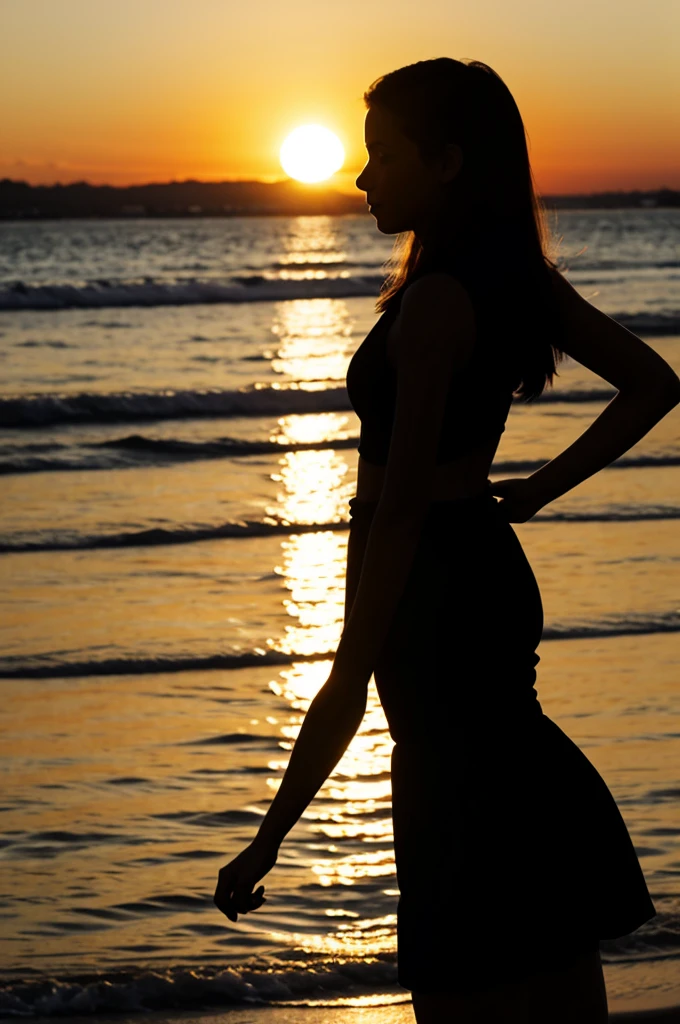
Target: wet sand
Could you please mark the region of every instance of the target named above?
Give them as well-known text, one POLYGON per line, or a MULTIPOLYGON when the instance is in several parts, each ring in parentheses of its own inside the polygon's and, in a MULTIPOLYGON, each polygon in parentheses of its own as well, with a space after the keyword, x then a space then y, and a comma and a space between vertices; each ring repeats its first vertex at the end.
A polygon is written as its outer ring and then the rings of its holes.
MULTIPOLYGON (((215 1011, 173 1011, 153 1013, 152 1024, 416 1024, 410 1002, 385 1006, 304 1006, 296 1005, 226 1009, 215 1011)), ((664 1024, 680 1024, 680 1000, 676 995, 672 1001, 660 998, 655 1004, 647 997, 636 1006, 634 1002, 609 1001, 609 1018, 611 1022, 626 1022, 664 1024)), ((149 1014, 137 1015, 95 1015, 98 1022, 109 1020, 118 1024, 136 1024, 141 1019, 150 1020, 149 1014)), ((75 1017, 59 1017, 61 1024, 82 1024, 83 1016, 75 1017)), ((54 1018, 33 1018, 37 1024, 44 1024, 54 1018)))

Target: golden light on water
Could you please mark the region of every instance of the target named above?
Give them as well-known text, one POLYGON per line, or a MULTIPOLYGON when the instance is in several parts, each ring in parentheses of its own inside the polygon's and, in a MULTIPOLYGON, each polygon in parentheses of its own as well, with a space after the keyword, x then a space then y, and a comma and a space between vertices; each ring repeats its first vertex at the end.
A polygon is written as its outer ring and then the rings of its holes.
POLYGON ((271 329, 278 340, 277 349, 271 363, 272 370, 297 381, 344 381, 349 353, 348 349, 352 334, 352 323, 346 302, 340 299, 292 299, 277 304, 276 317, 271 329))
MULTIPOLYGON (((284 666, 264 662, 234 671, 189 669, 134 675, 50 679, 48 703, 43 679, 3 681, 8 729, 3 753, 13 758, 13 787, 18 794, 5 830, 17 836, 16 853, 3 851, 9 887, 26 908, 6 923, 4 938, 43 969, 62 959, 66 943, 74 964, 157 961, 247 960, 274 942, 292 975, 294 946, 313 955, 299 958, 299 971, 358 957, 364 964, 393 965, 397 898, 390 800, 391 741, 374 686, 369 687, 367 713, 344 756, 283 845, 279 862, 266 883, 268 903, 256 914, 225 925, 208 904, 218 866, 245 846, 277 787, 311 701, 328 677, 343 621, 348 501, 354 491, 354 454, 340 444, 358 425, 351 411, 302 411, 337 387, 345 369, 360 301, 324 298, 273 303, 252 319, 273 349, 268 369, 297 412, 267 420, 273 451, 237 460, 226 475, 208 459, 135 473, 87 474, 75 489, 73 474, 31 474, 9 474, 3 495, 16 529, 56 528, 45 508, 79 505, 78 522, 88 534, 114 529, 115 521, 222 524, 231 501, 267 508, 270 525, 284 521, 285 530, 164 547, 8 555, 14 591, 3 625, 15 647, 37 663, 64 649, 64 636, 83 657, 203 655, 230 647, 236 652, 287 651, 284 666), (48 897, 35 899, 41 877, 53 882, 48 897), (131 821, 133 837, 111 825, 131 821), (316 451, 284 450, 302 442, 316 451)), ((656 879, 673 876, 675 850, 658 837, 673 834, 673 803, 659 798, 670 786, 677 659, 671 633, 552 641, 542 648, 543 701, 619 789, 638 844, 656 879)), ((550 522, 526 527, 550 622, 623 621, 623 615, 655 616, 678 605, 669 567, 680 552, 672 520, 635 524, 584 519, 557 531, 550 522)), ((581 501, 605 508, 646 507, 676 498, 677 482, 666 465, 637 474, 614 468, 583 484, 581 501)), ((501 461, 538 458, 546 446, 559 451, 596 414, 593 402, 566 416, 520 406, 501 461)), ((294 273, 329 274, 341 247, 326 218, 286 222, 279 260, 294 273)), ((444 757, 439 815, 455 825, 459 761, 452 742, 444 757)), ((645 452, 672 450, 673 424, 664 424, 645 452)), ((191 429, 194 440, 214 438, 213 429, 198 423, 191 429)), ((456 886, 458 877, 443 868, 437 878, 442 887, 456 886)), ((327 1005, 361 1006, 363 997, 337 997, 327 1005)), ((390 978, 378 969, 360 978, 390 978)), ((365 996, 365 1006, 391 996, 365 996)), ((270 962, 273 983, 279 967, 270 962)))
MULTIPOLYGON (((316 953, 366 957, 395 949, 396 887, 391 811, 390 766, 393 745, 374 683, 370 683, 365 718, 338 765, 302 818, 311 838, 296 857, 297 870, 306 872, 309 885, 319 886, 319 912, 328 923, 327 930, 301 931, 292 917, 289 933, 269 932, 271 938, 316 953), (384 898, 368 912, 362 904, 362 892, 366 885, 378 888, 384 898)), ((287 621, 280 635, 268 639, 269 648, 291 654, 312 656, 335 651, 343 627, 348 531, 318 528, 295 533, 295 524, 340 523, 347 515, 347 502, 354 492, 345 452, 328 447, 314 451, 282 452, 274 478, 278 486, 276 503, 266 509, 269 516, 291 524, 291 532, 281 539, 281 558, 273 569, 282 577, 286 593, 283 599, 287 621)), ((352 326, 345 301, 328 299, 292 301, 278 306, 273 330, 280 340, 276 359, 271 363, 277 372, 302 380, 344 377, 352 326)), ((327 679, 332 665, 332 656, 309 661, 300 660, 282 668, 268 686, 291 710, 279 720, 281 756, 269 761, 268 790, 275 793, 311 701, 327 679)), ((327 441, 346 435, 349 417, 332 413, 281 416, 271 440, 294 441, 327 441)), ((312 233, 301 225, 300 251, 311 251, 320 237, 326 250, 332 243, 321 222, 312 233)))
MULTIPOLYGON (((279 262, 280 270, 277 276, 281 280, 302 280, 325 279, 336 268, 335 277, 349 277, 351 272, 346 265, 351 257, 342 246, 343 239, 336 230, 337 226, 333 218, 327 215, 316 216, 300 216, 293 220, 293 230, 284 240, 284 252, 280 255, 279 262)), ((306 300, 313 302, 327 301, 328 305, 346 309, 345 304, 332 300, 306 300)), ((293 307, 289 302, 278 304, 281 310, 293 309, 305 300, 298 300, 293 307)))
POLYGON ((282 168, 291 177, 301 182, 312 183, 326 180, 343 166, 345 159, 344 147, 336 135, 324 126, 312 124, 300 126, 287 136, 280 149, 279 157, 282 168))

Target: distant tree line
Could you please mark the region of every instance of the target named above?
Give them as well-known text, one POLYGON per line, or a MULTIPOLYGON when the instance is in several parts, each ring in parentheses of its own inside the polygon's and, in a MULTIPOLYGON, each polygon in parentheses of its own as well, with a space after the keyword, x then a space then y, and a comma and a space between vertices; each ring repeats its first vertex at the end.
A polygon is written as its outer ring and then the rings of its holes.
MULTIPOLYGON (((36 186, 6 178, 0 180, 0 219, 28 219, 154 217, 312 215, 330 215, 367 212, 364 194, 351 196, 319 186, 307 186, 290 179, 269 183, 250 181, 203 182, 195 180, 121 187, 92 185, 86 182, 36 186)), ((611 192, 591 194, 542 196, 547 207, 568 209, 586 209, 680 207, 680 192, 665 187, 654 191, 611 192)))
POLYGON ((364 198, 358 193, 355 197, 315 186, 305 186, 291 179, 270 183, 254 181, 210 182, 188 181, 118 187, 80 182, 65 185, 33 186, 25 182, 2 179, 0 183, 0 218, 159 217, 330 214, 357 213, 367 209, 364 198))
POLYGON ((680 191, 664 187, 656 190, 648 191, 635 190, 627 192, 619 191, 578 195, 543 196, 543 200, 546 205, 558 208, 585 208, 602 209, 625 208, 651 208, 655 207, 666 208, 676 208, 680 206, 680 191))

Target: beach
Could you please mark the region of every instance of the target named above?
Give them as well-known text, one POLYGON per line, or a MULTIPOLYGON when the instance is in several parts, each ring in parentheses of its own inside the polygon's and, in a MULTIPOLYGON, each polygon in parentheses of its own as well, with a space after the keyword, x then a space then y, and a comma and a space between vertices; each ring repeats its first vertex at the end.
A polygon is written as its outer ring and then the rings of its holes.
MULTIPOLYGON (((410 1006, 350 1009, 342 1008, 317 1010, 309 1007, 297 1007, 289 1009, 249 1010, 235 1010, 220 1014, 208 1013, 197 1015, 190 1012, 155 1018, 155 1024, 235 1024, 413 1024, 415 1019, 410 1006)), ((676 1024, 680 1019, 680 1006, 671 1006, 610 1013, 610 1021, 622 1024, 629 1021, 633 1024, 676 1024)), ((122 1024, 130 1024, 138 1018, 116 1015, 114 1019, 122 1024)), ((61 1018, 67 1024, 80 1018, 61 1018)))
MULTIPOLYGON (((341 762, 284 843, 261 909, 232 925, 212 905, 218 870, 252 838, 282 775, 306 709, 329 672, 342 627, 349 499, 355 494, 358 423, 343 386, 348 360, 375 321, 375 301, 391 244, 366 216, 7 224, 0 239, 0 350, 4 371, 0 397, 0 668, 3 792, 0 1014, 135 1019, 146 1010, 155 1020, 234 1024, 407 1024, 414 1015, 396 981, 396 883, 390 810, 390 737, 373 682, 363 724, 341 762)), ((675 1020, 680 1006, 680 831, 677 820, 680 713, 677 698, 680 417, 675 409, 621 459, 515 528, 539 583, 546 617, 536 686, 543 709, 584 752, 607 782, 627 824, 658 914, 635 933, 600 942, 612 1020, 675 1020)), ((582 294, 635 332, 680 372, 679 212, 674 210, 562 211, 569 279, 582 294)), ((578 437, 615 394, 614 387, 568 359, 546 395, 532 406, 513 404, 490 479, 529 475, 578 437)), ((490 920, 486 956, 514 940, 510 926, 490 920)))

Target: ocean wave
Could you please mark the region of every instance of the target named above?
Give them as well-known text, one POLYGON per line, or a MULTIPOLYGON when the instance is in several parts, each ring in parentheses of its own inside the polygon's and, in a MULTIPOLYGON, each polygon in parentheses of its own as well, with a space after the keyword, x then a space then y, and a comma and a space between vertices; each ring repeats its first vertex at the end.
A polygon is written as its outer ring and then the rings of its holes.
MULTIPOLYGON (((71 423, 131 423, 139 421, 203 418, 259 417, 334 411, 353 411, 345 384, 329 381, 292 381, 279 383, 255 383, 236 390, 219 389, 112 392, 51 393, 0 397, 0 428, 12 429, 45 427, 71 423)), ((608 402, 617 392, 611 387, 581 387, 581 388, 546 390, 534 404, 608 402)))
POLYGON ((628 613, 627 615, 607 617, 598 621, 578 621, 563 623, 557 623, 544 627, 542 640, 575 640, 587 638, 602 638, 675 632, 680 632, 680 610, 674 610, 661 613, 628 613))
POLYGON ((65 423, 80 423, 132 422, 142 420, 160 420, 204 417, 215 418, 273 416, 295 413, 345 411, 352 408, 344 385, 330 386, 325 382, 293 382, 282 384, 253 384, 237 390, 215 389, 175 391, 47 394, 0 398, 0 428, 42 427, 65 423))
POLYGON ((217 438, 210 441, 194 442, 171 438, 165 439, 148 438, 138 434, 85 445, 55 443, 52 447, 48 444, 30 445, 0 445, 0 475, 57 471, 107 470, 211 459, 231 458, 309 450, 357 448, 359 438, 354 436, 317 442, 256 441, 230 438, 217 438))
POLYGON ((259 522, 232 522, 211 526, 178 526, 174 528, 152 527, 137 531, 124 531, 117 533, 93 535, 61 535, 12 540, 0 539, 0 553, 9 553, 107 549, 184 544, 207 540, 232 539, 248 539, 313 531, 347 529, 349 524, 347 519, 338 522, 297 524, 285 521, 259 522))
MULTIPOLYGON (((266 521, 235 521, 212 525, 178 525, 174 527, 150 527, 139 530, 97 534, 53 533, 0 538, 0 554, 112 549, 165 546, 228 539, 246 539, 333 530, 345 530, 349 528, 349 518, 323 522, 297 523, 269 516, 266 521)), ((680 506, 662 505, 615 506, 600 510, 571 509, 538 513, 531 522, 634 522, 675 520, 680 519, 680 506)), ((680 464, 679 458, 670 464, 680 464)))
MULTIPOLYGON (((350 1006, 357 995, 385 996, 391 1004, 399 994, 405 1002, 411 997, 398 985, 396 953, 381 953, 372 958, 344 956, 340 961, 295 948, 270 957, 268 964, 257 958, 231 964, 208 965, 191 963, 168 966, 134 966, 60 974, 55 971, 45 976, 10 979, 0 984, 0 1017, 96 1016, 124 1011, 128 1013, 167 1010, 191 1010, 198 1012, 210 1008, 239 1006, 293 1006, 303 1008, 323 1005, 350 1006)), ((603 963, 628 963, 679 959, 680 949, 680 916, 672 900, 669 906, 631 935, 599 942, 603 963)), ((505 929, 504 941, 512 942, 512 927, 505 929)))
POLYGON ((55 660, 48 656, 40 656, 25 660, 19 656, 0 659, 0 678, 78 678, 90 676, 143 675, 188 671, 233 670, 255 667, 287 665, 295 661, 312 661, 332 657, 331 652, 311 655, 292 655, 257 648, 252 651, 166 657, 158 656, 127 657, 80 661, 55 660))
MULTIPOLYGON (((337 298, 377 296, 384 278, 380 273, 362 275, 331 276, 315 279, 273 279, 260 274, 235 277, 225 280, 189 280, 170 282, 166 280, 148 280, 142 283, 100 280, 83 284, 34 285, 18 281, 0 288, 0 311, 33 310, 54 310, 76 308, 152 307, 201 304, 258 302, 305 298, 337 298)), ((295 267, 288 270, 307 269, 295 267)))
MULTIPOLYGON (((574 279, 579 285, 585 283, 580 274, 584 271, 598 271, 609 272, 613 270, 622 270, 632 273, 654 269, 676 269, 680 267, 680 260, 656 260, 644 258, 641 262, 630 259, 605 259, 601 258, 590 259, 585 252, 582 256, 567 257, 566 262, 574 279)), ((600 283, 601 279, 594 279, 600 283)))
MULTIPOLYGON (((155 438, 136 433, 106 440, 81 443, 47 442, 26 443, 23 438, 15 443, 0 444, 0 476, 27 473, 75 471, 97 471, 139 468, 197 461, 267 455, 275 457, 288 452, 354 449, 358 447, 359 437, 354 435, 306 442, 288 441, 283 438, 272 440, 250 440, 238 438, 222 437, 199 441, 190 441, 179 438, 155 438)), ((680 462, 680 455, 666 452, 643 455, 625 455, 612 464, 618 468, 640 468, 660 466, 677 466, 680 462)), ((544 459, 499 460, 493 464, 493 473, 532 473, 546 463, 544 459)))
MULTIPOLYGON (((191 279, 172 281, 161 279, 130 282, 104 279, 82 283, 41 285, 17 281, 0 286, 0 311, 82 309, 171 306, 205 304, 235 304, 317 298, 377 297, 385 278, 382 272, 350 273, 360 265, 353 264, 325 264, 301 267, 287 264, 285 270, 327 274, 320 278, 285 279, 259 274, 241 275, 219 280, 205 280, 191 279)), ((621 311, 609 315, 635 333, 662 335, 680 332, 680 311, 671 309, 648 313, 642 312, 633 314, 621 311)), ((674 267, 672 263, 663 263, 659 267, 674 267)))
POLYGON ((312 960, 309 954, 301 954, 301 959, 290 965, 278 961, 273 969, 267 970, 262 964, 233 967, 215 967, 191 965, 148 969, 132 968, 77 975, 5 983, 0 989, 0 1016, 32 1016, 97 1015, 110 1012, 191 1009, 199 1011, 207 1007, 274 1005, 293 1001, 300 1006, 336 996, 347 996, 368 990, 377 994, 386 990, 394 992, 397 986, 396 957, 335 961, 312 960))
MULTIPOLYGON (((23 679, 56 678, 71 678, 118 675, 141 675, 217 669, 224 670, 238 670, 243 668, 288 665, 294 662, 326 660, 334 658, 335 648, 310 654, 292 653, 256 648, 250 651, 229 652, 201 655, 145 656, 76 661, 62 660, 48 654, 24 658, 20 655, 0 658, 0 678, 23 679)), ((671 610, 659 613, 631 613, 589 622, 580 621, 560 623, 545 626, 542 641, 610 637, 680 632, 680 611, 671 610)))

